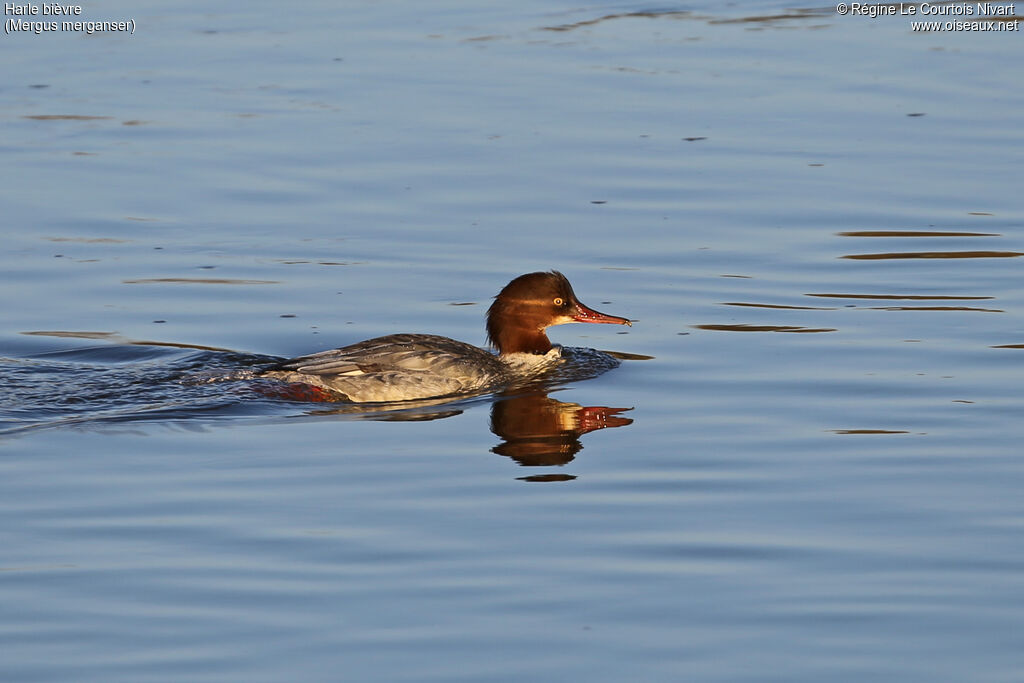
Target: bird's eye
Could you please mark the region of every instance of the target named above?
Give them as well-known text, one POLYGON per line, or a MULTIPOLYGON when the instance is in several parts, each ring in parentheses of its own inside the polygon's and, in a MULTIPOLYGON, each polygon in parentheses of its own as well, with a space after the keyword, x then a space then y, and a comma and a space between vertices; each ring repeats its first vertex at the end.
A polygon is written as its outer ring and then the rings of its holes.
POLYGON ((562 306, 563 304, 563 299, 559 297, 555 297, 557 298, 554 298, 553 302, 555 306, 562 306))

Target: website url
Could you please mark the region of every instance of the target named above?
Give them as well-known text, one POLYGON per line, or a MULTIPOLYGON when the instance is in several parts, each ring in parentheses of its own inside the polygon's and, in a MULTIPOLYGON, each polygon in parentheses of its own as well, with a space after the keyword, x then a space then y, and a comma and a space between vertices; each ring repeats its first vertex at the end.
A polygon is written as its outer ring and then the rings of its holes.
POLYGON ((942 32, 957 31, 980 32, 1015 31, 1019 31, 1019 20, 1006 21, 990 20, 961 21, 953 20, 945 21, 911 21, 911 30, 915 32, 942 32))

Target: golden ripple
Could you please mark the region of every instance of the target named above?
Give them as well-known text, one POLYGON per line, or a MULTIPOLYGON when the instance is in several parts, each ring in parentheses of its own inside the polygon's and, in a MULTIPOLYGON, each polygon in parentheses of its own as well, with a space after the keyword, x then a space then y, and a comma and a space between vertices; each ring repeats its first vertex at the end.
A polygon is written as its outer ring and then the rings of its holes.
MULTIPOLYGON (((567 32, 582 28, 591 27, 605 22, 624 19, 648 18, 654 19, 693 20, 707 21, 710 25, 723 24, 749 24, 770 26, 787 22, 829 17, 833 15, 832 9, 791 9, 779 14, 753 15, 734 18, 719 18, 698 14, 688 10, 666 9, 654 9, 613 13, 565 24, 542 26, 539 30, 558 32, 567 32)), ((814 24, 809 28, 818 28, 821 24, 814 24)))
POLYGON ((190 349, 230 352, 231 350, 225 348, 174 342, 164 342, 148 340, 136 340, 124 337, 115 332, 75 331, 49 330, 27 331, 21 332, 22 335, 67 338, 91 339, 104 340, 116 344, 121 344, 145 346, 155 346, 190 349))
POLYGON ((888 307, 870 307, 870 310, 907 311, 964 311, 987 312, 995 312, 1002 313, 1006 311, 1000 309, 990 309, 973 307, 955 306, 922 306, 918 307, 912 306, 892 306, 888 307))
POLYGON ((118 337, 117 333, 111 332, 85 331, 62 331, 56 330, 52 331, 46 330, 41 331, 25 331, 20 334, 31 336, 40 336, 70 338, 95 339, 109 339, 118 337))
POLYGON ((816 9, 793 9, 786 13, 771 15, 758 15, 736 18, 710 20, 708 24, 729 24, 752 23, 773 23, 787 21, 808 19, 830 14, 832 13, 828 10, 816 9))
POLYGON ((235 285, 253 285, 280 284, 280 281, 237 279, 215 278, 148 278, 144 279, 133 279, 121 280, 125 284, 149 284, 160 283, 183 284, 202 284, 235 285))
POLYGON ((654 356, 624 352, 606 350, 601 351, 619 360, 651 360, 655 358, 654 356))
POLYGON ((571 31, 578 28, 592 26, 605 22, 618 19, 629 18, 688 17, 691 13, 684 11, 634 11, 604 15, 596 18, 578 21, 573 23, 541 27, 541 30, 559 32, 564 32, 571 31))
POLYGON ((996 298, 991 296, 969 296, 947 295, 895 295, 871 294, 827 293, 809 293, 804 296, 830 298, 864 299, 883 300, 984 300, 996 298))
POLYGON ((785 305, 751 303, 737 302, 722 302, 722 305, 744 307, 752 307, 772 309, 801 310, 835 310, 835 307, 821 307, 807 306, 785 305))
MULTIPOLYGON (((366 262, 334 261, 317 261, 316 265, 333 266, 337 266, 360 265, 366 262)), ((275 262, 287 265, 300 265, 313 264, 314 262, 310 260, 300 259, 275 259, 275 262)))
POLYGON ((111 119, 114 117, 106 116, 72 115, 28 115, 21 117, 26 119, 42 121, 63 120, 81 121, 104 120, 111 119))
POLYGON ((827 430, 837 434, 852 435, 879 434, 909 434, 909 431, 901 430, 866 429, 832 429, 834 430, 827 430))
POLYGON ((815 333, 824 332, 831 332, 838 331, 834 328, 808 328, 796 326, 761 325, 739 324, 703 324, 693 326, 699 329, 718 331, 761 332, 815 333))
POLYGON ((1002 236, 997 233, 963 232, 957 231, 889 231, 880 230, 876 231, 847 231, 836 233, 840 236, 863 237, 963 237, 1002 236))
POLYGON ((110 238, 86 238, 64 237, 44 237, 43 239, 53 242, 66 242, 89 243, 121 244, 129 242, 129 240, 110 238))
POLYGON ((904 259, 936 259, 943 258, 948 259, 971 258, 997 258, 1018 257, 1024 255, 1022 252, 1000 251, 950 251, 948 252, 902 252, 855 254, 846 255, 839 257, 844 259, 865 260, 904 259))

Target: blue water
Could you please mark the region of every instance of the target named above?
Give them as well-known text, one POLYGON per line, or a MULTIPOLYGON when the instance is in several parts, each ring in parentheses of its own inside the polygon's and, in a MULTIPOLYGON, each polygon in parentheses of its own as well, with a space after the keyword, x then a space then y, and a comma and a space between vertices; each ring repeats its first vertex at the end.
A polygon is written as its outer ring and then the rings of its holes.
POLYGON ((0 94, 4 250, 0 250, 0 543, 0 678, 13 681, 282 680, 828 680, 1015 681, 1024 667, 1024 462, 1021 458, 1024 213, 1019 199, 1024 95, 1019 32, 912 32, 908 18, 839 16, 827 7, 792 10, 771 1, 693 6, 447 3, 174 4, 103 3, 83 7, 83 21, 135 19, 135 34, 5 34, 0 41, 6 76, 0 94), (371 413, 264 394, 252 383, 195 380, 393 332, 429 332, 483 345, 483 314, 492 296, 515 275, 554 267, 566 273, 584 303, 637 321, 632 328, 574 325, 551 329, 553 342, 619 353, 623 365, 593 378, 569 377, 519 393, 371 413))

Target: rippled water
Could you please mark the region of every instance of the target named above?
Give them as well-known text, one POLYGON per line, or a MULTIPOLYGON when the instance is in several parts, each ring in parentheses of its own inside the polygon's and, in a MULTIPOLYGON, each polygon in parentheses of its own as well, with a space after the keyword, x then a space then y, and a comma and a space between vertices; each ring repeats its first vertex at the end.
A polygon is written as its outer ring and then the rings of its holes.
POLYGON ((0 679, 23 680, 1016 680, 1024 664, 1021 356, 1024 340, 1021 88, 1019 33, 911 32, 907 18, 838 16, 829 8, 791 9, 758 0, 729 5, 475 6, 453 0, 419 8, 400 3, 215 6, 185 3, 162 9, 117 3, 83 9, 89 20, 136 19, 136 34, 5 34, 0 189, 4 199, 0 341, 1 630, 5 644, 0 679), (516 274, 550 268, 565 271, 584 303, 637 321, 632 328, 574 325, 551 329, 553 342, 615 353, 619 368, 560 377, 506 394, 382 409, 301 400, 240 378, 262 364, 393 332, 428 332, 483 344, 483 314, 492 296, 516 274))

